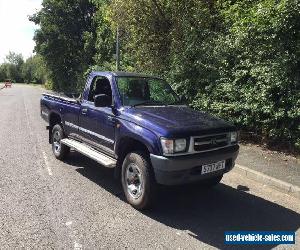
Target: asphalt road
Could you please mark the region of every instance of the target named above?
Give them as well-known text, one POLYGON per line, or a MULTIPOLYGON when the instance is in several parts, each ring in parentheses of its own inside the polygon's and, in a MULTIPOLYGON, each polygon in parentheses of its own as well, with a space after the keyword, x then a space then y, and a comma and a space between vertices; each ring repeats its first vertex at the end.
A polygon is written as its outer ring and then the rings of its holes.
MULTIPOLYGON (((266 245, 263 249, 277 248, 282 249, 300 249, 300 201, 261 184, 234 173, 228 173, 219 186, 208 191, 191 186, 160 189, 158 205, 155 209, 143 213, 135 210, 125 202, 120 185, 113 177, 113 171, 105 168, 74 151, 65 162, 58 161, 52 155, 44 124, 39 115, 39 99, 43 89, 22 85, 15 85, 10 89, 0 89, 0 249, 7 249, 118 249, 122 248, 145 249, 196 249, 225 248, 232 249, 233 247, 224 245, 224 231, 239 230, 278 230, 297 231, 297 245, 266 245)), ((254 245, 247 248, 255 249, 254 245)), ((235 249, 242 249, 240 245, 235 249)))

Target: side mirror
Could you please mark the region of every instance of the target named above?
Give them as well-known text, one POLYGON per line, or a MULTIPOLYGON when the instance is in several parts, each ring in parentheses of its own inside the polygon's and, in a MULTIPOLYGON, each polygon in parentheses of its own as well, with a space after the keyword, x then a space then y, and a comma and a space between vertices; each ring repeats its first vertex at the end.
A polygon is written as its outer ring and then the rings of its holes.
POLYGON ((94 103, 95 107, 107 107, 111 106, 112 102, 111 99, 112 98, 107 95, 103 94, 98 94, 100 95, 96 95, 94 99, 94 103))

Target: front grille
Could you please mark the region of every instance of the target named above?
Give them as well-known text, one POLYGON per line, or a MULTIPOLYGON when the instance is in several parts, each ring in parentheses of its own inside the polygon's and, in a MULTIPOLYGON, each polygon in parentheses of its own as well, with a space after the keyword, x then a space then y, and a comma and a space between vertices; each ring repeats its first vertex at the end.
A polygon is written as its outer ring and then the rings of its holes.
POLYGON ((218 148, 226 147, 229 143, 229 139, 227 134, 219 134, 217 135, 213 135, 202 137, 198 137, 194 138, 194 151, 205 151, 212 150, 218 148))

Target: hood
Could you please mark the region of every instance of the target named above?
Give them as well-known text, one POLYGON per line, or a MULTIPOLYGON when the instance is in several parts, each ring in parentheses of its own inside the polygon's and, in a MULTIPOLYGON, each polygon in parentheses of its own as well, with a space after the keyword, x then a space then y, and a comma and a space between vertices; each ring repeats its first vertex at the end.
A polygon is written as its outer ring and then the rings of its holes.
POLYGON ((125 109, 123 114, 124 118, 128 117, 130 121, 132 120, 139 125, 155 132, 162 136, 165 136, 169 137, 183 135, 181 136, 199 135, 206 133, 219 133, 232 131, 236 129, 233 125, 221 119, 215 117, 205 112, 196 111, 186 106, 155 106, 157 107, 149 106, 150 107, 145 106, 139 107, 125 109))

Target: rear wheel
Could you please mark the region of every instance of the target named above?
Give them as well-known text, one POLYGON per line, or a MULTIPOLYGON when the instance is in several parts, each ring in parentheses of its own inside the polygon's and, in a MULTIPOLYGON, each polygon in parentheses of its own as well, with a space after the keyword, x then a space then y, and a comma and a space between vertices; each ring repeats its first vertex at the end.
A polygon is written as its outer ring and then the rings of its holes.
POLYGON ((62 160, 67 156, 70 151, 70 148, 67 146, 61 143, 61 141, 64 137, 65 138, 64 132, 62 126, 58 124, 57 124, 53 127, 52 132, 52 149, 54 154, 57 159, 62 160))
POLYGON ((128 202, 135 208, 140 210, 148 208, 153 204, 156 193, 156 183, 152 172, 151 165, 147 156, 144 152, 140 151, 136 151, 128 154, 125 158, 122 167, 122 184, 125 195, 128 202))

